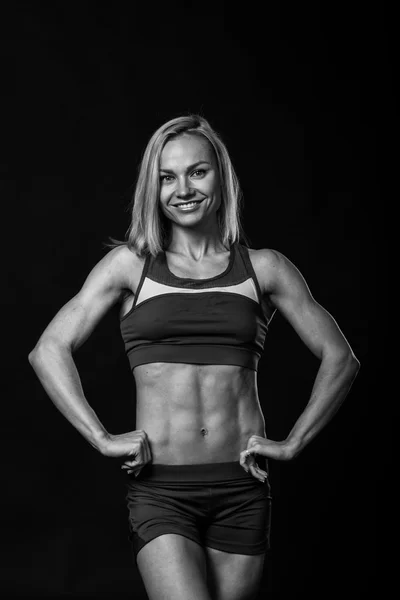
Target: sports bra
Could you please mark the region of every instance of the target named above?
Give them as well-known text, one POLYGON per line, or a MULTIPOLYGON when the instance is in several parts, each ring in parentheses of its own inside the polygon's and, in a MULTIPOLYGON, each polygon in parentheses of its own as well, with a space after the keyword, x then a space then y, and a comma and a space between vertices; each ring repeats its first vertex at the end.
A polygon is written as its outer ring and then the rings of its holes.
POLYGON ((120 327, 126 351, 132 371, 138 365, 157 362, 175 363, 236 365, 257 370, 268 328, 268 319, 262 307, 260 287, 246 247, 236 242, 230 246, 229 265, 223 273, 207 279, 195 279, 178 277, 169 270, 165 252, 160 252, 156 257, 147 254, 133 305, 129 312, 121 318, 120 327))

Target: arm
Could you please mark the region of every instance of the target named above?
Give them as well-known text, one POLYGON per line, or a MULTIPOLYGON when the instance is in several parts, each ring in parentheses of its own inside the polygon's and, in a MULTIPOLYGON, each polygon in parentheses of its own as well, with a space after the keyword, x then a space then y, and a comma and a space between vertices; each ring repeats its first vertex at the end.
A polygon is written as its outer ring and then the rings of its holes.
MULTIPOLYGON (((359 364, 344 336, 333 318, 312 296, 302 276, 293 264, 280 253, 263 249, 261 258, 263 277, 261 284, 273 306, 280 311, 292 326, 306 345, 321 362, 316 377, 310 398, 304 410, 295 423, 287 438, 282 442, 273 442, 255 435, 250 438, 248 448, 249 454, 259 454, 285 460, 295 457, 321 430, 331 419, 345 399, 358 372, 359 364)), ((245 460, 245 451, 241 455, 241 465, 245 460)))
POLYGON ((120 455, 124 453, 117 450, 115 440, 122 436, 113 436, 108 433, 85 398, 78 372, 72 357, 73 352, 79 348, 89 336, 105 313, 119 300, 130 286, 127 275, 135 266, 134 261, 138 260, 125 246, 110 251, 92 270, 79 293, 60 310, 42 334, 36 346, 29 356, 29 360, 48 395, 59 410, 84 437, 93 446, 102 453, 109 455, 120 455), (114 449, 110 451, 110 441, 114 441, 114 449))

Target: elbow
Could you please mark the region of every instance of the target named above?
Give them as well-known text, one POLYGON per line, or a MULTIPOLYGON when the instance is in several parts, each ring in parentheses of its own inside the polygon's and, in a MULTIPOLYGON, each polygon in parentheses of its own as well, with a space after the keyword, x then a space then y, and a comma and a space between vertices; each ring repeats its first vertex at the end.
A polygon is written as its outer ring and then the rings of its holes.
POLYGON ((350 366, 350 368, 356 372, 360 369, 360 362, 355 355, 351 349, 350 348, 347 354, 347 361, 350 366))
POLYGON ((28 360, 31 366, 35 366, 34 365, 37 360, 38 350, 38 346, 35 346, 28 355, 28 360))
POLYGON ((360 368, 361 364, 359 360, 353 355, 352 360, 353 366, 356 372, 358 372, 360 368))
POLYGON ((350 348, 348 349, 336 349, 332 352, 329 352, 325 355, 328 361, 332 361, 332 364, 336 366, 338 369, 347 371, 352 374, 356 375, 360 368, 360 361, 356 357, 350 348))
POLYGON ((30 352, 28 356, 28 360, 31 366, 33 366, 38 363, 43 352, 45 344, 44 345, 43 341, 41 337, 35 346, 30 352))
POLYGON ((355 377, 357 375, 361 365, 360 361, 353 355, 351 363, 352 365, 352 369, 355 377))
POLYGON ((31 366, 34 368, 46 360, 49 354, 59 353, 62 347, 62 345, 56 341, 51 339, 42 340, 42 338, 28 355, 28 360, 31 366))
POLYGON ((344 358, 343 360, 343 364, 345 364, 347 370, 355 377, 357 374, 360 368, 360 362, 356 357, 352 351, 350 350, 344 358))

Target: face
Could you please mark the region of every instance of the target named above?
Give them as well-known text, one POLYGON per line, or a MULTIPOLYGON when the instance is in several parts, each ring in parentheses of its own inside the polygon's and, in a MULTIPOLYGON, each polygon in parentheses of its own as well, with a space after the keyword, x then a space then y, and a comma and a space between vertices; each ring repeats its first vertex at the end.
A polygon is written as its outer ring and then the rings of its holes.
POLYGON ((216 219, 216 213, 220 205, 220 193, 218 167, 213 149, 210 143, 202 136, 184 134, 170 141, 164 146, 160 159, 160 202, 161 210, 168 219, 180 225, 194 226, 212 219, 216 219))

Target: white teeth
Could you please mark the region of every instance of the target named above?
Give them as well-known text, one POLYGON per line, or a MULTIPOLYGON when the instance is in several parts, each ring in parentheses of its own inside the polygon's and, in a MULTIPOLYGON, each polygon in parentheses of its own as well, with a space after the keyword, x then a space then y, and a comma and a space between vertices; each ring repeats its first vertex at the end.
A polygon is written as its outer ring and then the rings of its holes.
POLYGON ((191 207, 195 206, 198 202, 199 201, 194 201, 194 202, 179 204, 175 206, 179 207, 183 206, 187 207, 191 207))

